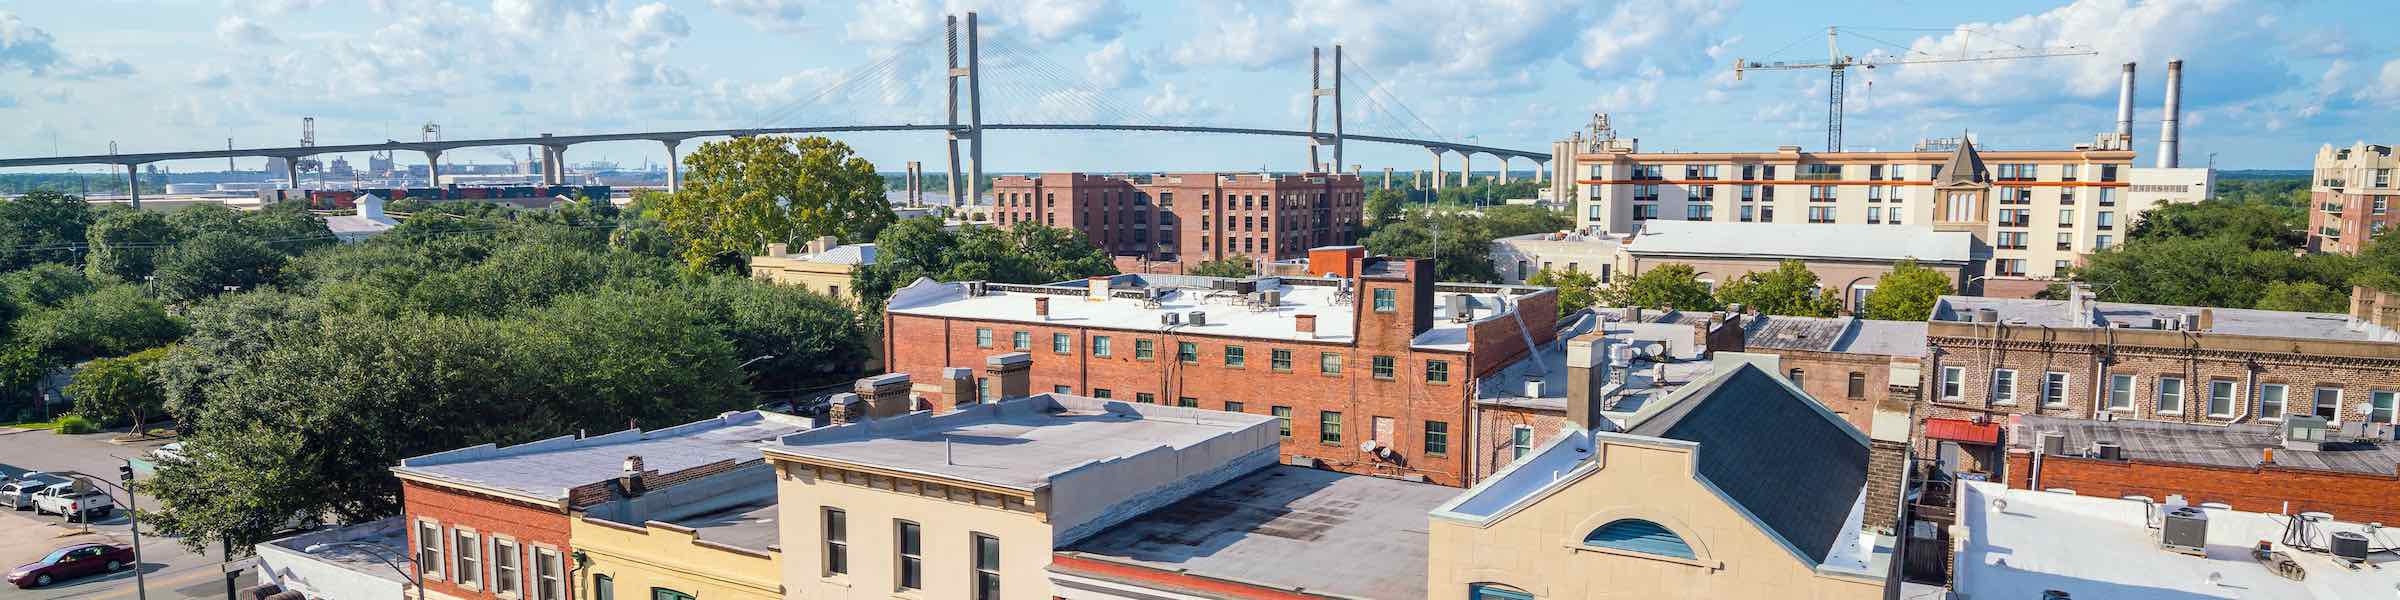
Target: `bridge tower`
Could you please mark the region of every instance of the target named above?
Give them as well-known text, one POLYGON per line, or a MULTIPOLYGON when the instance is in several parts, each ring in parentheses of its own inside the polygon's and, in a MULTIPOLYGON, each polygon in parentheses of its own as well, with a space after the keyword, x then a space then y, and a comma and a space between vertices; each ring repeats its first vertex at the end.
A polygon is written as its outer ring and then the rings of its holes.
POLYGON ((1333 49, 1333 87, 1325 87, 1321 75, 1323 64, 1321 48, 1312 47, 1312 77, 1311 104, 1309 122, 1309 171, 1338 174, 1346 163, 1343 154, 1344 131, 1343 126, 1342 77, 1342 45, 1336 44, 1333 49), (1317 146, 1328 145, 1320 130, 1321 97, 1332 97, 1332 162, 1330 167, 1319 161, 1317 146))
POLYGON ((982 177, 982 138, 980 112, 980 76, 977 14, 970 10, 966 15, 965 39, 966 43, 965 64, 962 69, 959 45, 959 24, 956 15, 946 16, 948 62, 946 76, 948 87, 948 130, 949 190, 952 206, 960 209, 973 205, 982 177), (963 136, 969 143, 969 173, 962 191, 960 172, 959 141, 963 136), (962 127, 960 121, 959 83, 962 77, 967 81, 968 122, 962 127))

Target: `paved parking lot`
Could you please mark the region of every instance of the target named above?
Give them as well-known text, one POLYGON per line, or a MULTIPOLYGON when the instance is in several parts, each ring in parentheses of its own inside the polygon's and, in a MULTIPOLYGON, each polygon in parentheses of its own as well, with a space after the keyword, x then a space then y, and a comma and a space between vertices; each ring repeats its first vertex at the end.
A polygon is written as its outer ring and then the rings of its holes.
MULTIPOLYGON (((23 471, 78 472, 114 481, 122 458, 138 458, 165 442, 157 441, 117 445, 107 441, 109 434, 62 436, 46 431, 0 432, 0 475, 12 476, 23 471)), ((89 525, 64 523, 55 515, 37 516, 31 511, 12 511, 0 506, 0 568, 9 568, 35 560, 57 548, 74 544, 100 542, 131 545, 131 521, 124 509, 123 496, 118 494, 119 512, 89 525)), ((141 572, 146 581, 148 599, 224 598, 220 553, 214 548, 195 553, 181 545, 180 540, 144 536, 141 572)), ((59 583, 45 589, 19 590, 0 584, 0 600, 72 598, 77 599, 137 599, 134 570, 108 575, 59 583)), ((242 588, 253 584, 254 578, 246 569, 238 583, 242 588)), ((140 498, 146 511, 155 505, 146 498, 140 498)))

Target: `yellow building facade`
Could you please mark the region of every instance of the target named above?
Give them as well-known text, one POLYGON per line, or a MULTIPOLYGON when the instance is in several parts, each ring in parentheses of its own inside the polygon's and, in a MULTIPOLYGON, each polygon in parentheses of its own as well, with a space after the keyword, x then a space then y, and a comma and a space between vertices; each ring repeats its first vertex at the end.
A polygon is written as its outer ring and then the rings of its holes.
MULTIPOLYGON (((770 544, 720 542, 710 538, 710 530, 722 527, 762 527, 772 535, 774 525, 770 522, 687 523, 699 526, 651 521, 637 527, 588 516, 573 519, 570 529, 579 558, 587 560, 585 581, 590 585, 579 588, 588 600, 643 599, 780 600, 785 597, 782 581, 780 550, 770 544)), ((772 516, 774 506, 764 508, 772 516)))

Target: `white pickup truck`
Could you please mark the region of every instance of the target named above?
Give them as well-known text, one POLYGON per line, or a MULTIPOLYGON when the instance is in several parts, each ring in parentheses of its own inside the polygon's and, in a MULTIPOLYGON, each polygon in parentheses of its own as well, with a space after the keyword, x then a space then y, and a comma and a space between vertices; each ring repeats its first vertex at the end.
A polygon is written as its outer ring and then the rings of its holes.
POLYGON ((105 492, 87 487, 78 492, 78 483, 70 481, 49 486, 34 494, 33 505, 37 514, 55 514, 64 515, 70 521, 106 518, 113 514, 115 507, 112 498, 105 492))

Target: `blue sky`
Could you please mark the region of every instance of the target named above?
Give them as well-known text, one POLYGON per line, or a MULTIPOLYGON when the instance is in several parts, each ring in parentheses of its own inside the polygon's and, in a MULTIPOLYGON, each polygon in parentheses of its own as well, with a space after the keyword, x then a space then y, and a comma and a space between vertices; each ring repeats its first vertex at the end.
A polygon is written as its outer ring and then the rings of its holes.
MULTIPOLYGON (((301 116, 315 116, 321 144, 415 138, 423 122, 439 122, 448 138, 847 122, 926 123, 941 120, 940 15, 976 8, 984 21, 987 122, 1143 121, 1305 129, 1309 47, 1345 43, 1351 68, 1347 123, 1353 132, 1435 136, 1539 151, 1601 111, 1650 150, 1739 150, 1822 145, 1826 81, 1822 72, 1729 73, 1734 59, 1824 60, 1823 26, 1855 28, 1842 45, 1849 55, 2081 44, 2100 56, 1881 68, 1851 75, 1847 146, 1890 149, 1967 130, 1991 148, 2065 147, 2113 127, 2118 63, 2140 63, 2135 135, 2145 163, 2156 146, 2166 60, 2185 58, 2184 163, 2197 166, 2213 152, 2222 168, 2304 168, 2320 143, 2400 142, 2400 44, 2387 35, 2400 21, 2372 0, 2311 2, 2204 0, 2019 2, 1457 1, 1188 2, 1085 0, 671 0, 205 0, 158 2, 0 0, 0 123, 0 156, 140 151, 296 143, 301 116), (846 76, 855 85, 818 95, 846 76)), ((987 134, 989 170, 1299 169, 1306 151, 1299 139, 1175 134, 998 133, 987 134)), ((880 168, 943 160, 938 133, 845 135, 880 168)), ((1422 169, 1431 159, 1421 148, 1353 143, 1349 163, 1422 169)), ((577 145, 570 160, 608 159, 631 165, 664 159, 655 143, 577 145)), ((463 150, 445 161, 497 162, 496 151, 463 150)), ((221 169, 222 160, 174 164, 178 170, 221 169)))

